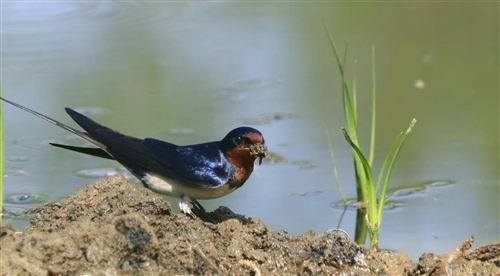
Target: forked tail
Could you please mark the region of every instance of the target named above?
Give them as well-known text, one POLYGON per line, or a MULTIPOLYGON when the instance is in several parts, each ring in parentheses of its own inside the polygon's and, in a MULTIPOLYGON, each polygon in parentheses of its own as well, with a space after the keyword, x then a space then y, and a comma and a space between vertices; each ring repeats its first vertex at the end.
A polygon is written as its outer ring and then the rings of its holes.
MULTIPOLYGON (((28 108, 11 101, 8 100, 4 98, 0 97, 0 99, 16 107, 32 114, 49 122, 70 132, 95 145, 103 149, 107 148, 103 145, 103 144, 92 138, 86 133, 73 128, 58 121, 44 115, 28 108)), ((76 113, 77 112, 72 110, 72 111, 76 113)))

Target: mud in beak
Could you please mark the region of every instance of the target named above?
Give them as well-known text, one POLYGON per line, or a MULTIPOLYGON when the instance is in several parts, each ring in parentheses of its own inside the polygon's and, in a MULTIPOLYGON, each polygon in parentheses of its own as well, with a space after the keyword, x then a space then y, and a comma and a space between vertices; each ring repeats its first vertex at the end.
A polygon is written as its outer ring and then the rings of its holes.
POLYGON ((256 158, 259 158, 259 165, 263 164, 262 163, 262 159, 268 156, 268 149, 266 145, 259 143, 256 144, 250 145, 249 149, 250 151, 250 155, 256 158))

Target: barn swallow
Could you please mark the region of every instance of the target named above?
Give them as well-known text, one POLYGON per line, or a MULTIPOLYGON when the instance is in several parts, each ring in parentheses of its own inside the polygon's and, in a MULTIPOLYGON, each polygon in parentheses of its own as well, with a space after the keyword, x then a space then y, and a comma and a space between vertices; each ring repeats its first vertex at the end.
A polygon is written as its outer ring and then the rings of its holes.
POLYGON ((268 154, 268 150, 262 133, 252 127, 239 127, 231 131, 220 141, 181 146, 152 138, 141 139, 122 134, 98 123, 70 108, 65 108, 67 113, 85 132, 71 127, 28 108, 0 97, 3 101, 39 117, 74 134, 98 147, 95 148, 80 147, 51 143, 53 146, 81 153, 117 161, 142 182, 145 187, 159 194, 180 198, 179 204, 180 210, 196 219, 190 205, 206 214, 205 210, 196 200, 201 199, 212 199, 224 196, 234 191, 243 185, 250 176, 253 170, 255 160, 259 159, 259 166, 268 154))

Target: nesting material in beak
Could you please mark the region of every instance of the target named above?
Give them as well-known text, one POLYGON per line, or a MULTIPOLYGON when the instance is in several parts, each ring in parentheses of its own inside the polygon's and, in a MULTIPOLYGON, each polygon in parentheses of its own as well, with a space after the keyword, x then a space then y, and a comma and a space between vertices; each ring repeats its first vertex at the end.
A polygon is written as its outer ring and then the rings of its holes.
POLYGON ((249 149, 250 151, 251 156, 258 158, 259 158, 259 165, 263 164, 262 163, 262 159, 268 156, 268 149, 266 145, 259 143, 256 144, 250 145, 249 149))

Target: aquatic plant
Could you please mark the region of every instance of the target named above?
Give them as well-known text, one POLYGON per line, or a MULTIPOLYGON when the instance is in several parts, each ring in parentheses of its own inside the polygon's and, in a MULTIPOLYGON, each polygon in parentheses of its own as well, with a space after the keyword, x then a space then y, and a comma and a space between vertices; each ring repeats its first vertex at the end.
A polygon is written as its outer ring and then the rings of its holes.
MULTIPOLYGON (((387 200, 386 195, 387 189, 394 164, 400 151, 413 128, 416 123, 416 119, 413 119, 406 131, 399 134, 386 155, 381 167, 376 182, 373 171, 373 163, 375 156, 376 103, 375 49, 372 44, 372 101, 371 128, 370 143, 368 153, 368 159, 364 154, 360 143, 358 127, 357 106, 356 75, 354 71, 353 81, 351 90, 348 84, 345 68, 345 62, 347 54, 347 46, 345 49, 343 60, 341 60, 338 51, 328 27, 325 22, 325 30, 328 36, 340 73, 342 81, 342 95, 344 111, 347 125, 347 131, 345 127, 341 128, 345 138, 352 148, 353 152, 358 203, 355 236, 355 241, 359 244, 365 244, 367 231, 369 233, 371 249, 378 250, 378 242, 382 218, 385 204, 387 200)), ((340 183, 338 183, 339 190, 345 203, 346 201, 340 183)), ((331 153, 333 159, 333 147, 330 146, 331 153)))

